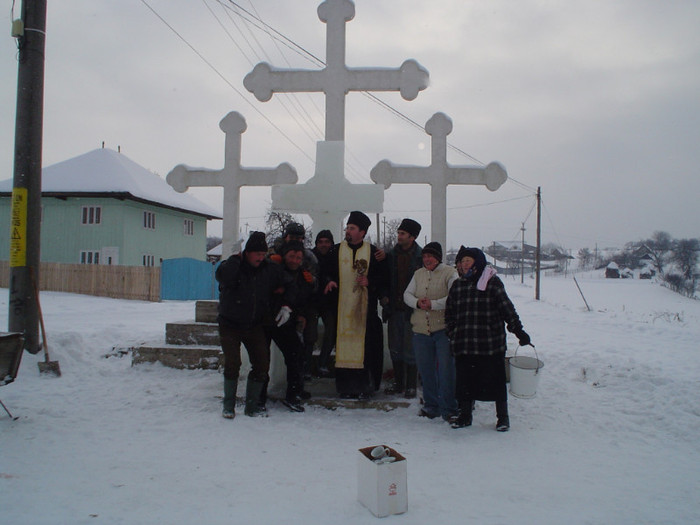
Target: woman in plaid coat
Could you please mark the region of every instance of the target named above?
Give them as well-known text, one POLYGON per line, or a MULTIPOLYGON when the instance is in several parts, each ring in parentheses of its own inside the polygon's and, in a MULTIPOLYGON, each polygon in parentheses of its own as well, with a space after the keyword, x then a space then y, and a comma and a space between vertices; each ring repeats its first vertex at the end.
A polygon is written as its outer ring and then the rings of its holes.
POLYGON ((446 328, 451 351, 455 357, 456 373, 456 395, 459 407, 458 415, 449 420, 453 428, 460 428, 471 425, 473 404, 475 400, 496 402, 497 424, 496 429, 501 432, 509 430, 505 368, 506 338, 505 328, 516 335, 521 346, 530 344, 530 338, 524 330, 518 315, 505 290, 503 283, 491 266, 487 267, 484 253, 479 248, 466 248, 462 246, 457 254, 456 263, 461 276, 450 289, 447 300, 445 314, 446 328))

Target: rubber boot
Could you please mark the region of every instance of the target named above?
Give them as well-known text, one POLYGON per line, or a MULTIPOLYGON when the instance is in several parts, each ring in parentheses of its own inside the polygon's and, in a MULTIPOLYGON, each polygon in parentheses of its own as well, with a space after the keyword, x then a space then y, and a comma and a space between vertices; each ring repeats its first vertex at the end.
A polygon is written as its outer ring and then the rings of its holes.
POLYGON ((496 409, 497 419, 496 430, 500 432, 504 432, 508 431, 510 427, 509 422, 508 408, 507 401, 496 401, 496 409))
POLYGON ((405 387, 404 397, 408 399, 416 398, 417 392, 417 378, 418 376, 417 367, 414 363, 413 365, 406 365, 406 374, 405 387))
POLYGON ((384 390, 385 394, 390 395, 395 395, 400 394, 404 392, 404 380, 405 366, 403 361, 397 361, 393 363, 394 377, 391 385, 384 390))
POLYGON ((232 379, 228 379, 224 378, 224 391, 223 406, 222 417, 229 419, 233 419, 235 416, 235 408, 238 378, 232 379))
POLYGON ((262 391, 265 386, 264 382, 255 381, 248 377, 246 389, 245 415, 252 417, 266 417, 267 415, 265 411, 260 409, 260 399, 262 391))
POLYGON ((463 428, 472 425, 472 415, 473 401, 470 399, 459 401, 458 414, 450 419, 450 424, 453 429, 463 428))

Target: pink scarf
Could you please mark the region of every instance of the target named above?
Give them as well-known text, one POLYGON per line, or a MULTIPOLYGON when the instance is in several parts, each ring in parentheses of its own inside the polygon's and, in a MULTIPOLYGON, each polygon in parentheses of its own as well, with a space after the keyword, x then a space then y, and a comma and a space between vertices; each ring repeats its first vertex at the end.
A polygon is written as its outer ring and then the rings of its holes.
POLYGON ((477 283, 477 289, 480 291, 486 291, 487 284, 491 277, 497 274, 496 269, 491 266, 486 266, 483 271, 477 283))

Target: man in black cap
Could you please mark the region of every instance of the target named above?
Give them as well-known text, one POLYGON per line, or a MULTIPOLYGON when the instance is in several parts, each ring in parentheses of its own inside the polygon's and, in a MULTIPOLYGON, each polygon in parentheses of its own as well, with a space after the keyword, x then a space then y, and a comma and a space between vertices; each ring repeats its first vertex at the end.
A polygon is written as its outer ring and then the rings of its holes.
POLYGON ((262 391, 269 378, 270 348, 264 327, 274 324, 280 326, 288 322, 295 292, 293 283, 284 274, 281 267, 266 260, 268 248, 264 232, 252 232, 242 253, 234 254, 220 264, 216 271, 216 278, 219 283, 219 309, 218 320, 221 346, 225 356, 224 381, 223 418, 234 419, 237 386, 241 364, 240 347, 243 343, 248 353, 251 366, 247 381, 246 391, 245 414, 249 416, 266 415, 260 404, 262 391), (273 306, 275 297, 279 294, 279 310, 273 306))
POLYGON ((381 381, 383 354, 383 333, 381 320, 377 313, 378 297, 386 295, 386 261, 376 259, 377 248, 364 240, 372 221, 360 211, 352 211, 347 221, 344 241, 336 245, 329 274, 330 280, 323 292, 330 293, 338 289, 338 308, 336 346, 336 388, 342 398, 368 399, 379 387, 381 381))
POLYGON ((421 225, 415 220, 408 218, 404 218, 397 229, 397 243, 389 253, 387 258, 389 269, 389 295, 381 298, 383 309, 383 318, 388 321, 388 340, 394 375, 393 382, 389 387, 385 389, 385 393, 392 395, 403 394, 407 399, 416 397, 417 381, 417 370, 415 356, 412 343, 413 333, 410 319, 413 309, 405 304, 403 297, 405 289, 413 277, 415 271, 422 267, 422 256, 421 247, 415 242, 421 230, 421 225))
MULTIPOLYGON (((323 337, 318 364, 318 375, 322 377, 330 377, 329 363, 330 355, 335 344, 336 333, 337 301, 337 294, 324 294, 323 287, 319 286, 318 292, 311 301, 311 318, 307 319, 307 328, 304 335, 307 351, 306 357, 310 366, 311 355, 313 350, 313 344, 318 340, 318 319, 320 318, 323 324, 323 337), (311 343, 311 349, 308 348, 311 343)), ((328 229, 319 231, 315 240, 315 247, 311 250, 317 259, 319 267, 319 275, 327 275, 329 265, 333 257, 334 239, 332 232, 328 229)), ((307 372, 311 370, 307 367, 307 372)))

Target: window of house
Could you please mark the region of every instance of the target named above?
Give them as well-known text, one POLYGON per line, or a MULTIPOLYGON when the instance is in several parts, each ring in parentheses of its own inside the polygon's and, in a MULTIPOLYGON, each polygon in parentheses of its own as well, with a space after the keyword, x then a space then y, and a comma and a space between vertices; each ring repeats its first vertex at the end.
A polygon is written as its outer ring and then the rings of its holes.
POLYGON ((82 224, 101 224, 101 206, 82 206, 82 224))
POLYGON ((143 214, 143 227, 146 229, 155 230, 156 217, 154 212, 144 211, 143 214))
POLYGON ((194 220, 190 219, 184 219, 183 228, 183 232, 185 236, 193 236, 194 234, 194 220))
POLYGON ((150 255, 144 254, 143 257, 143 266, 151 266, 151 267, 155 265, 155 259, 154 255, 150 255))
POLYGON ((80 264, 100 264, 100 251, 80 251, 80 264))

